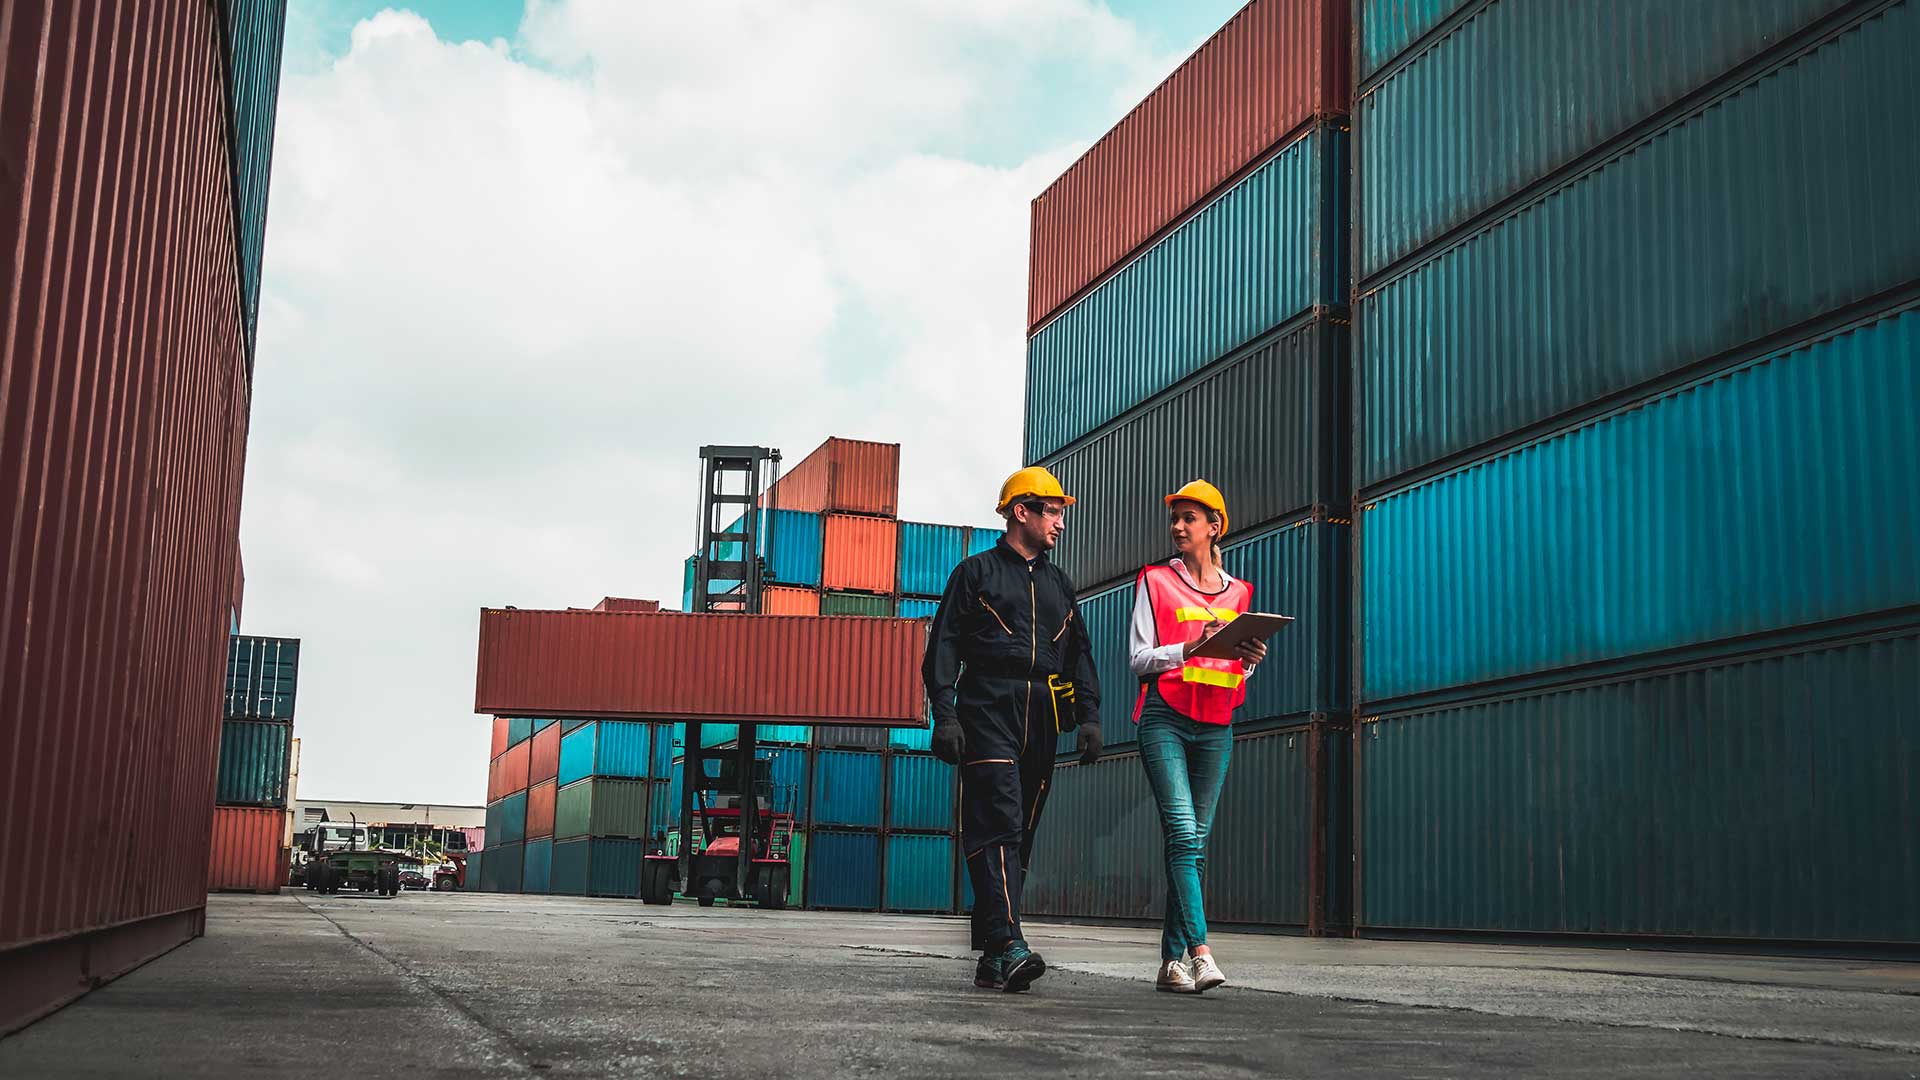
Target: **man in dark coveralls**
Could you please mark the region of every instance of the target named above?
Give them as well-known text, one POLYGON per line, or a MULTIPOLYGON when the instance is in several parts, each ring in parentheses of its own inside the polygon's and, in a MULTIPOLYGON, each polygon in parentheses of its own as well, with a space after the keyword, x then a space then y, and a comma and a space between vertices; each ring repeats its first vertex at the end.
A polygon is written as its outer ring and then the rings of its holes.
POLYGON ((962 840, 975 901, 972 916, 973 948, 981 951, 975 985, 1010 992, 1024 991, 1045 972, 1045 962, 1024 941, 1020 920, 1022 889, 1053 769, 1060 730, 1076 727, 1083 764, 1098 759, 1102 746, 1098 716, 1099 691, 1089 645, 1070 580, 1048 558, 1063 529, 1065 509, 1074 503, 1047 469, 1020 469, 1003 485, 998 510, 1007 523, 1006 536, 991 550, 968 558, 952 573, 935 618, 922 673, 933 709, 933 751, 960 771, 962 840))

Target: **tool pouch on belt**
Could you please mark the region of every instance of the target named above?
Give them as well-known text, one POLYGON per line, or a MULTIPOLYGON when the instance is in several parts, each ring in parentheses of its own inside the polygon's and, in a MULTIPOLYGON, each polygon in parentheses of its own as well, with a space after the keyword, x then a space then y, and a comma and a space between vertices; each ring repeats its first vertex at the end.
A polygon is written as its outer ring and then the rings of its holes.
POLYGON ((1049 675, 1047 683, 1056 733, 1063 734, 1073 731, 1078 725, 1078 715, 1073 682, 1058 675, 1049 675))

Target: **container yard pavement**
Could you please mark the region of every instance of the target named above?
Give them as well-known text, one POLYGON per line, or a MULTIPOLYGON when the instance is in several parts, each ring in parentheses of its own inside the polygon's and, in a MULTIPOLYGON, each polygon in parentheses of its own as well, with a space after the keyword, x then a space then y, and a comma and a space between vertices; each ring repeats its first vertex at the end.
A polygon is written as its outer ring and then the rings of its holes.
POLYGON ((1215 945, 1236 985, 1198 999, 1156 994, 1148 982, 1157 953, 1155 933, 1137 928, 1035 925, 1029 931, 1057 969, 1023 997, 971 989, 961 920, 645 906, 629 901, 459 893, 320 897, 288 891, 278 896, 211 896, 208 934, 0 1044, 0 1076, 310 1076, 325 1069, 365 1077, 539 1072, 547 1075, 842 1076, 1118 1075, 1266 1076, 1373 1075, 1920 1075, 1920 965, 1660 952, 1311 940, 1261 935, 1216 935, 1215 945))

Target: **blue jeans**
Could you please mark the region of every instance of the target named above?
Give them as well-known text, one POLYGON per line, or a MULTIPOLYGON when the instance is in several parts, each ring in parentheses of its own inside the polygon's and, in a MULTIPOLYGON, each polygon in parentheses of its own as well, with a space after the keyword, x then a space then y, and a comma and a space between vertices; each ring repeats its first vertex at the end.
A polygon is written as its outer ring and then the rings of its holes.
POLYGON ((1191 949, 1208 943, 1201 884, 1212 820, 1226 776, 1232 749, 1231 726, 1199 723, 1172 711, 1156 693, 1150 693, 1138 727, 1140 753, 1161 817, 1168 884, 1162 939, 1163 960, 1179 959, 1191 949))

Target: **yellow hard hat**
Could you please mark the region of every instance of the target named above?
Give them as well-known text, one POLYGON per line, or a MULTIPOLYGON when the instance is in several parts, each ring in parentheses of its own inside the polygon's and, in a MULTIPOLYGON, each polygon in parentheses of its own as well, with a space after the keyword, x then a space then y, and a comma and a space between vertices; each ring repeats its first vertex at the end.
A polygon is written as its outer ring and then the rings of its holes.
POLYGON ((1229 519, 1224 496, 1214 485, 1204 480, 1197 479, 1187 483, 1178 491, 1165 497, 1164 502, 1170 507, 1175 501, 1186 500, 1196 502, 1219 513, 1221 520, 1221 535, 1225 535, 1229 527, 1229 519))
POLYGON ((1024 497, 1051 498, 1061 499, 1067 507, 1074 505, 1076 500, 1065 493, 1059 481, 1044 467, 1034 466, 1017 470, 1003 483, 997 508, 997 513, 1003 513, 1016 501, 1024 497))

